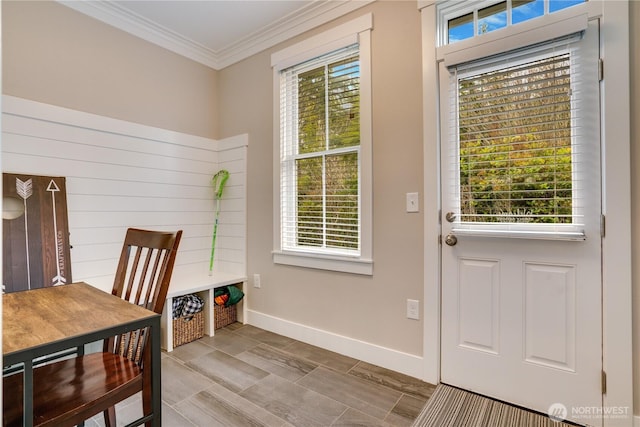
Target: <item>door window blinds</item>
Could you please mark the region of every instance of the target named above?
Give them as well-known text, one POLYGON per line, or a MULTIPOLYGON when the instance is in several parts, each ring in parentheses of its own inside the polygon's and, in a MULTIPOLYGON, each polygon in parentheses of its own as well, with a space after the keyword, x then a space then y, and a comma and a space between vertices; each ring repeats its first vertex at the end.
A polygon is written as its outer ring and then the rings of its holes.
POLYGON ((576 65, 579 52, 570 45, 575 36, 569 39, 451 68, 451 88, 450 98, 454 103, 450 134, 457 139, 450 159, 457 182, 452 183, 452 190, 457 194, 459 209, 456 216, 458 224, 485 226, 510 224, 509 230, 524 229, 546 224, 548 230, 580 231, 582 224, 584 199, 583 174, 588 172, 585 162, 586 139, 580 115, 582 102, 581 71, 576 65))

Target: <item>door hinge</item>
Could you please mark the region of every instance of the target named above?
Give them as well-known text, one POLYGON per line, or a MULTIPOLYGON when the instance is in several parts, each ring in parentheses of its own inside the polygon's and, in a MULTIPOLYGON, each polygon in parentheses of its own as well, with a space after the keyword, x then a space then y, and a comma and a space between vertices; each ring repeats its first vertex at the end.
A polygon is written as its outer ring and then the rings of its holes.
POLYGON ((604 214, 601 214, 600 228, 601 230, 601 237, 604 238, 606 233, 606 219, 604 214))
POLYGON ((604 62, 602 58, 599 58, 598 63, 598 80, 601 81, 604 79, 604 62))
POLYGON ((602 390, 602 394, 605 395, 607 391, 607 378, 606 373, 603 369, 601 372, 602 379, 601 377, 602 390))

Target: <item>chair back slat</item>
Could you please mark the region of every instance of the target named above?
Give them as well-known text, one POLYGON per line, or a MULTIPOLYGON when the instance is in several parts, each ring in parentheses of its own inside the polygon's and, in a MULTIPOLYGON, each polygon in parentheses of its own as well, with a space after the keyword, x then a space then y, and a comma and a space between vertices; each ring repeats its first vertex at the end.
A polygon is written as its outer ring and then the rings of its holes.
MULTIPOLYGON (((153 266, 150 275, 149 280, 149 284, 154 284, 153 286, 149 285, 146 288, 145 302, 154 301, 159 290, 160 286, 157 285, 156 278, 156 274, 158 271, 158 278, 162 277, 165 269, 165 262, 168 262, 168 258, 166 257, 166 253, 162 251, 155 251, 155 257, 153 266)), ((152 255, 151 250, 148 255, 150 259, 152 255)), ((145 265, 145 273, 146 271, 146 263, 145 265)))
POLYGON ((129 269, 126 274, 129 276, 129 281, 127 285, 127 291, 126 300, 134 304, 138 304, 139 302, 138 298, 131 300, 131 293, 141 288, 138 282, 136 282, 136 271, 139 267, 140 263, 140 259, 142 256, 143 249, 140 247, 130 247, 135 250, 135 257, 133 261, 129 266, 129 269))
POLYGON ((131 360, 140 365, 142 365, 143 348, 145 348, 147 337, 147 328, 142 329, 129 332, 114 338, 109 348, 109 351, 118 354, 131 360))
MULTIPOLYGON (((135 287, 136 294, 135 298, 132 302, 136 304, 141 305, 146 307, 148 303, 148 300, 141 300, 141 296, 145 285, 145 280, 149 269, 149 265, 151 261, 152 250, 147 248, 142 269, 138 272, 134 270, 130 271, 132 284, 131 285, 135 287), (136 279, 136 273, 138 276, 136 279)), ((150 289, 154 284, 150 280, 148 286, 150 289)), ((142 248, 137 249, 142 253, 142 248)), ((137 265, 131 266, 136 267, 137 265)))

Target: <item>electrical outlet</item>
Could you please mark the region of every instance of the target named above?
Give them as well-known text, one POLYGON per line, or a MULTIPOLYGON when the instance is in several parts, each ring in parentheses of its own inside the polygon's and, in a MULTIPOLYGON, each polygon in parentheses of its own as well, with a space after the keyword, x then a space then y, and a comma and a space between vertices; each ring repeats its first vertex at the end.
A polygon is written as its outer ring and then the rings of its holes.
POLYGON ((412 319, 419 320, 419 301, 417 300, 407 299, 407 318, 412 319))
POLYGON ((254 274, 253 277, 253 287, 256 288, 260 288, 261 286, 261 279, 260 274, 254 274))

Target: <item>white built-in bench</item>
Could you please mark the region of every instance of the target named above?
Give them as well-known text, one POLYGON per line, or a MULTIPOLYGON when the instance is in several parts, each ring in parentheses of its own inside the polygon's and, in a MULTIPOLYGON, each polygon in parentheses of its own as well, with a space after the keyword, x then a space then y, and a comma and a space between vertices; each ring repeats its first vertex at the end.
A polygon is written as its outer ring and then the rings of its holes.
MULTIPOLYGON (((204 301, 204 333, 209 336, 213 336, 215 331, 214 318, 214 293, 216 288, 229 285, 235 285, 245 292, 246 276, 239 274, 235 274, 223 272, 215 272, 209 277, 208 271, 196 272, 188 272, 174 271, 164 308, 162 316, 161 326, 162 336, 162 348, 169 352, 173 351, 173 328, 172 315, 173 299, 182 296, 189 294, 198 294, 204 301)), ((246 306, 243 299, 238 305, 238 309, 237 314, 239 322, 243 322, 246 306)))

